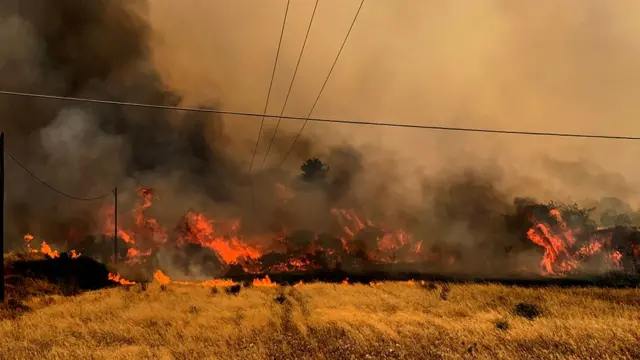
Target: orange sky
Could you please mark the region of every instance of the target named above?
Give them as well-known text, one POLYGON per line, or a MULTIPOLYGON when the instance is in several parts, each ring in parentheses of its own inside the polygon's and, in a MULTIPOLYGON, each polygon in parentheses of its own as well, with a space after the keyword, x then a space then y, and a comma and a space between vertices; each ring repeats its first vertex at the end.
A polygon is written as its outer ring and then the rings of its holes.
MULTIPOLYGON (((618 0, 613 3, 591 0, 534 1, 484 0, 480 1, 393 0, 367 0, 355 28, 314 115, 321 117, 534 131, 574 132, 640 136, 640 124, 637 120, 637 96, 640 91, 640 1, 618 0)), ((443 166, 484 166, 485 162, 498 163, 501 171, 510 175, 506 185, 543 195, 579 197, 610 194, 635 199, 634 185, 640 178, 634 159, 640 143, 615 141, 451 133, 339 125, 311 124, 304 133, 322 140, 318 144, 326 145, 344 142, 381 148, 367 157, 373 162, 389 156, 403 173, 440 171, 443 166)), ((263 108, 286 0, 250 0, 220 1, 194 0, 153 0, 149 7, 149 17, 157 35, 153 45, 155 58, 167 83, 185 94, 189 103, 218 98, 226 109, 260 112, 263 108)), ((306 116, 345 34, 360 0, 322 0, 286 114, 306 116)), ((314 1, 292 1, 269 112, 278 114, 294 68, 314 1)), ((226 124, 237 145, 238 158, 249 160, 259 121, 226 117, 226 124)), ((296 131, 301 124, 285 122, 282 129, 289 132, 296 131)), ((402 186, 412 186, 410 175, 402 186)))

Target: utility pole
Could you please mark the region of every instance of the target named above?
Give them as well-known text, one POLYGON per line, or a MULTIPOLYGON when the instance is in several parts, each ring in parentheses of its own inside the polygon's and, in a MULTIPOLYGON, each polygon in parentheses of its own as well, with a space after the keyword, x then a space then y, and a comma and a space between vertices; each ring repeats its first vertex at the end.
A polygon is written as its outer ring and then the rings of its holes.
POLYGON ((113 235, 114 241, 114 262, 117 266, 119 254, 118 245, 118 190, 116 186, 113 191, 114 195, 114 237, 113 235))
POLYGON ((4 204, 5 172, 4 153, 4 131, 0 135, 0 151, 2 151, 0 158, 0 224, 0 248, 2 255, 2 265, 0 268, 0 302, 4 302, 5 298, 4 267, 4 204))

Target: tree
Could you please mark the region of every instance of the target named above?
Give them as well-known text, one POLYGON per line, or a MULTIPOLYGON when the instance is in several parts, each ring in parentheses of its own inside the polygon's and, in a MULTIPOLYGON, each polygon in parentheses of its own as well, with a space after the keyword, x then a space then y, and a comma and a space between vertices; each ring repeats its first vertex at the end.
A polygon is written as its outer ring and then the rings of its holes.
POLYGON ((329 169, 329 167, 317 158, 311 158, 306 161, 302 164, 300 169, 302 170, 301 179, 306 182, 324 182, 327 176, 329 169))

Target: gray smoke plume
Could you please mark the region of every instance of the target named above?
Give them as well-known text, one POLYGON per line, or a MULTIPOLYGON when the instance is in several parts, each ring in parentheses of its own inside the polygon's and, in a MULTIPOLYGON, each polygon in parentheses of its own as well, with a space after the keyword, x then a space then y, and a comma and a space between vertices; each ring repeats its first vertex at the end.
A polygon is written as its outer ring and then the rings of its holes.
MULTIPOLYGON (((145 186, 171 185, 171 189, 194 187, 207 190, 207 195, 216 200, 228 200, 229 183, 238 179, 240 172, 223 152, 227 140, 216 116, 181 114, 152 110, 14 97, 5 97, 0 100, 0 124, 7 137, 7 147, 28 167, 44 180, 73 195, 84 197, 108 191, 118 182, 125 193, 140 181, 151 182, 145 186)), ((150 28, 140 14, 144 1, 89 1, 24 2, 15 0, 0 3, 0 89, 66 96, 172 105, 180 104, 180 96, 166 88, 150 60, 149 42, 150 28)), ((64 223, 95 213, 100 204, 77 203, 54 194, 27 178, 14 164, 8 164, 7 185, 9 238, 14 240, 27 231, 39 231, 38 235, 53 241, 68 234, 61 233, 64 223)))
MULTIPOLYGON (((217 115, 68 102, 4 96, 0 100, 0 126, 6 134, 7 148, 44 180, 75 196, 90 197, 110 190, 117 183, 121 192, 121 212, 126 215, 137 199, 135 192, 136 185, 160 189, 161 199, 149 213, 170 230, 179 223, 181 216, 191 209, 203 210, 217 215, 241 219, 247 233, 283 228, 304 229, 319 232, 336 230, 330 211, 332 207, 351 208, 361 211, 374 221, 405 228, 413 232, 437 252, 439 247, 457 251, 468 269, 498 270, 504 266, 505 255, 518 239, 505 228, 503 215, 513 209, 513 193, 502 189, 520 181, 521 174, 511 173, 507 176, 497 167, 472 166, 468 173, 458 169, 428 177, 418 171, 411 173, 402 164, 404 159, 374 146, 341 145, 324 149, 308 138, 301 138, 288 161, 299 163, 314 155, 327 160, 330 170, 323 184, 306 184, 275 166, 280 159, 268 159, 266 169, 247 174, 245 163, 232 153, 237 144, 217 115), (407 179, 416 179, 425 186, 407 186, 407 179)), ((153 32, 144 15, 147 5, 144 0, 41 1, 5 0, 0 3, 0 89, 163 105, 180 105, 183 100, 178 91, 170 89, 157 69, 150 46, 153 32)), ((110 201, 92 203, 78 202, 62 197, 41 186, 12 163, 7 163, 7 225, 8 245, 20 245, 23 233, 31 232, 53 243, 74 242, 84 234, 102 232, 101 207, 110 201)), ((469 165, 472 155, 452 151, 445 155, 429 154, 429 159, 469 165)), ((278 135, 274 150, 279 155, 286 152, 293 139, 291 134, 278 135)), ((549 163, 549 167, 564 170, 563 177, 568 179, 580 169, 549 163)), ((217 99, 208 99, 199 106, 218 107, 217 99)), ((412 162, 428 157, 418 151, 412 155, 412 162)), ((126 225, 131 218, 123 215, 121 224, 126 225)), ((597 178, 595 182, 606 182, 607 178, 597 178)), ((445 101, 440 106, 453 106, 445 101)), ((267 132, 262 141, 272 136, 267 132)))

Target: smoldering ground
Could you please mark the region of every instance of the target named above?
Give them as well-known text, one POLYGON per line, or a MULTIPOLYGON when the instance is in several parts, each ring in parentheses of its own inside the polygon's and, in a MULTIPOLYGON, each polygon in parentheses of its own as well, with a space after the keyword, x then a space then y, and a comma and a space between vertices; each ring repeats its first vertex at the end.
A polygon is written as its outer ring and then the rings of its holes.
MULTIPOLYGON (((384 138, 371 130, 351 127, 353 144, 347 146, 343 136, 331 136, 312 126, 298 143, 285 170, 273 169, 293 139, 288 123, 274 145, 274 157, 268 159, 266 169, 247 174, 246 170, 257 132, 258 122, 207 115, 10 97, 0 99, 0 123, 7 134, 7 147, 41 178, 76 196, 94 196, 119 184, 123 213, 134 205, 136 184, 159 189, 161 198, 151 213, 170 229, 188 209, 194 208, 221 216, 239 218, 253 231, 263 231, 279 223, 316 231, 332 230, 331 207, 357 208, 375 219, 411 227, 417 234, 443 246, 453 246, 471 254, 477 247, 492 255, 483 259, 496 259, 503 254, 503 242, 513 239, 504 229, 499 215, 509 211, 513 195, 529 192, 518 185, 522 175, 531 176, 535 194, 543 191, 552 175, 517 165, 514 172, 504 166, 482 167, 465 150, 471 142, 479 160, 499 154, 503 163, 511 158, 502 151, 514 143, 497 142, 488 146, 486 141, 464 137, 452 141, 445 135, 426 141, 416 135, 390 131, 384 138), (332 167, 326 186, 301 185, 296 176, 297 166, 309 156, 320 156, 332 167), (442 171, 442 163, 457 163, 453 171, 442 171), (401 143, 430 143, 426 146, 392 146, 401 143), (457 143, 460 150, 453 150, 444 143, 457 143), (462 171, 474 162, 469 173, 462 171)), ((269 17, 243 16, 242 21, 255 21, 255 25, 232 24, 219 18, 224 11, 206 11, 221 22, 206 21, 196 16, 206 3, 178 7, 173 21, 162 15, 169 3, 119 0, 82 2, 29 2, 5 0, 0 5, 0 63, 0 88, 59 95, 170 105, 189 104, 210 107, 242 105, 247 110, 264 101, 263 76, 247 75, 269 68, 273 49, 266 41, 255 57, 238 56, 236 36, 250 33, 279 13, 274 5, 242 3, 234 10, 251 14, 263 6, 269 17), (213 56, 205 46, 202 56, 187 56, 193 45, 206 38, 205 33, 217 40, 213 56), (213 83, 192 87, 194 69, 206 79, 213 77, 225 90, 213 83), (186 16, 192 19, 186 26, 200 36, 182 32, 171 22, 186 16), (218 26, 245 26, 245 32, 222 31, 218 26), (251 80, 251 88, 243 88, 243 79, 251 80), (240 90, 242 101, 229 91, 240 90)), ((463 88, 468 100, 483 92, 477 68, 471 84, 458 77, 431 80, 429 89, 401 86, 391 80, 411 69, 393 65, 388 54, 409 50, 408 42, 380 55, 383 61, 372 61, 361 29, 355 48, 335 76, 339 83, 354 80, 345 74, 355 73, 357 86, 343 86, 346 95, 360 92, 368 110, 360 114, 377 118, 402 115, 370 104, 398 103, 429 98, 430 114, 453 119, 451 111, 472 122, 488 109, 503 122, 516 112, 499 113, 500 94, 465 104, 454 88, 463 88), (402 102, 395 98, 399 88, 412 90, 402 102), (378 81, 384 93, 370 93, 378 81), (382 64, 388 71, 385 76, 377 66, 382 64)), ((21 235, 29 231, 54 243, 102 230, 101 203, 76 202, 56 195, 32 180, 11 162, 7 164, 7 233, 15 246, 21 244, 21 235)), ((362 15, 368 30, 377 21, 395 23, 408 14, 404 11, 385 14, 379 6, 362 15)), ((490 55, 490 48, 475 49, 461 34, 465 33, 458 21, 454 27, 460 31, 455 52, 490 55)), ((343 118, 354 114, 346 103, 323 106, 343 118)), ((331 36, 315 35, 325 45, 344 34, 337 28, 327 26, 331 36)), ((479 6, 498 32, 503 26, 489 7, 479 6)), ((443 70, 439 58, 432 60, 425 75, 443 70)), ((258 165, 271 132, 268 127, 259 150, 258 165)), ((325 20, 339 9, 336 2, 321 14, 325 20)), ((331 51, 310 54, 314 66, 331 51)), ((547 119, 547 113, 534 112, 521 119, 547 119)), ((305 109, 305 99, 292 100, 294 110, 305 109)), ((563 113, 571 113, 579 99, 567 103, 563 113)), ((460 21, 459 9, 454 6, 446 12, 460 21)), ((313 88, 311 79, 302 78, 301 88, 313 88)), ((624 179, 609 183, 608 190, 616 190, 624 179)), ((531 79, 525 75, 519 88, 527 89, 531 79)), ((293 68, 284 55, 283 69, 293 68)), ((548 193, 558 195, 567 183, 548 193)), ((598 181, 577 197, 601 185, 598 181)), ((520 15, 522 8, 504 10, 520 15)), ((444 75, 457 73, 445 67, 444 75)), ((315 91, 301 91, 306 98, 315 91)), ((342 94, 333 87, 330 94, 342 94)))

